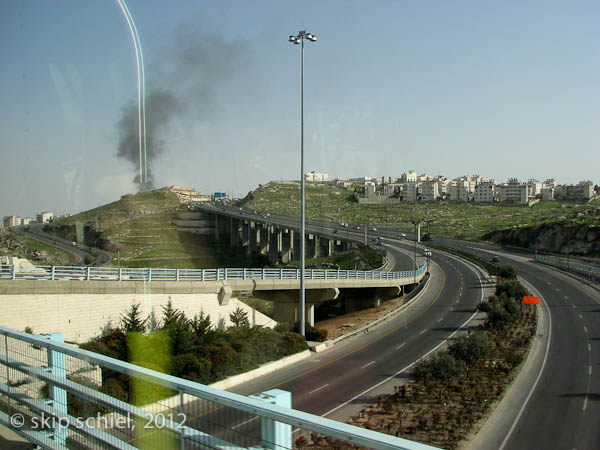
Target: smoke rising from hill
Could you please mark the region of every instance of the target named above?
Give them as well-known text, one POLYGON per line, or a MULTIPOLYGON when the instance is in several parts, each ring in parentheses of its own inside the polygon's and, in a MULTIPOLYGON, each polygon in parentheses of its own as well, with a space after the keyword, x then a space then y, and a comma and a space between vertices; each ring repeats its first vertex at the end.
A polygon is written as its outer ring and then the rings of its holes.
POLYGON ((140 176, 138 112, 137 96, 122 108, 122 114, 117 123, 119 139, 117 156, 132 163, 136 171, 134 181, 141 191, 154 188, 154 176, 158 159, 169 148, 163 137, 175 121, 184 122, 188 126, 213 116, 218 112, 218 96, 247 62, 243 56, 247 51, 248 42, 228 40, 221 36, 201 34, 187 25, 179 27, 169 48, 163 51, 160 63, 151 65, 150 70, 146 69, 146 78, 149 82, 146 98, 146 159, 148 182, 142 187, 140 176))

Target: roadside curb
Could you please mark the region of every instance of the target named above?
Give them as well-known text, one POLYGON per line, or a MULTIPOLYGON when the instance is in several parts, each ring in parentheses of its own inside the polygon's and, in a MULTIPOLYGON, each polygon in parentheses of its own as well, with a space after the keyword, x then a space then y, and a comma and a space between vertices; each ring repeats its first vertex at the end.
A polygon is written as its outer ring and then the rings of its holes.
POLYGON ((225 390, 229 389, 280 369, 308 358, 312 355, 311 350, 304 350, 304 351, 283 358, 279 360, 267 363, 258 368, 245 373, 236 375, 209 385, 211 387, 216 389, 225 390))

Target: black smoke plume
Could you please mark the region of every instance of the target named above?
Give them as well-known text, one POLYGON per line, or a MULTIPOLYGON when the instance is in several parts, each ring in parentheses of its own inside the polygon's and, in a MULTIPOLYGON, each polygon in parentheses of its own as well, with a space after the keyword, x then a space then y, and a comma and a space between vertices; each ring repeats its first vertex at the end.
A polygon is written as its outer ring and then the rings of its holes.
POLYGON ((247 63, 243 55, 247 54, 247 43, 242 41, 229 41, 220 36, 204 35, 186 26, 181 26, 176 33, 170 50, 164 52, 160 65, 152 65, 150 70, 146 69, 146 80, 151 80, 146 97, 146 148, 147 184, 141 185, 140 174, 138 105, 135 97, 122 111, 122 115, 117 124, 119 139, 117 156, 131 162, 136 170, 134 180, 139 190, 149 190, 154 188, 154 174, 158 158, 168 149, 168 144, 164 139, 164 135, 174 121, 186 121, 187 125, 214 117, 218 110, 218 100, 219 94, 247 63))

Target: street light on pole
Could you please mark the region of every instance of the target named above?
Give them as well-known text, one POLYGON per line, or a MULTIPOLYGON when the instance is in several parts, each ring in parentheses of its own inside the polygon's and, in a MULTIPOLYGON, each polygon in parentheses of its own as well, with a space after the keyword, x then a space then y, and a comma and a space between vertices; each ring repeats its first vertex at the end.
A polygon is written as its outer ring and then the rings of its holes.
POLYGON ((300 334, 305 335, 305 285, 304 281, 305 261, 305 191, 304 168, 304 87, 304 41, 307 40, 314 42, 318 39, 316 36, 305 31, 299 31, 297 36, 289 35, 289 42, 296 45, 301 45, 301 136, 301 201, 301 232, 300 241, 301 253, 300 282, 300 334))
POLYGON ((414 259, 413 263, 414 283, 416 286, 416 266, 417 268, 416 254, 417 242, 418 238, 417 231, 417 226, 422 222, 419 220, 414 220, 410 222, 415 226, 414 252, 414 259))
POLYGON ((430 230, 430 224, 434 222, 433 220, 429 219, 425 220, 425 221, 427 225, 427 234, 428 238, 427 245, 427 270, 428 274, 430 269, 429 267, 430 265, 430 259, 431 255, 430 246, 431 237, 430 230))

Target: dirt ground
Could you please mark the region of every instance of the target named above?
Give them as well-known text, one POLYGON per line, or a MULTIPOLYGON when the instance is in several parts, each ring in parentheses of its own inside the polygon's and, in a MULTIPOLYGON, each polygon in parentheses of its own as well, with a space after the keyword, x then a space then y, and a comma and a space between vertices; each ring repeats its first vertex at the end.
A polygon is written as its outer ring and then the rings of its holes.
POLYGON ((357 311, 315 323, 316 328, 326 329, 328 332, 328 339, 333 339, 339 336, 359 328, 383 316, 393 310, 403 305, 405 301, 405 297, 400 297, 382 302, 379 306, 357 311))

